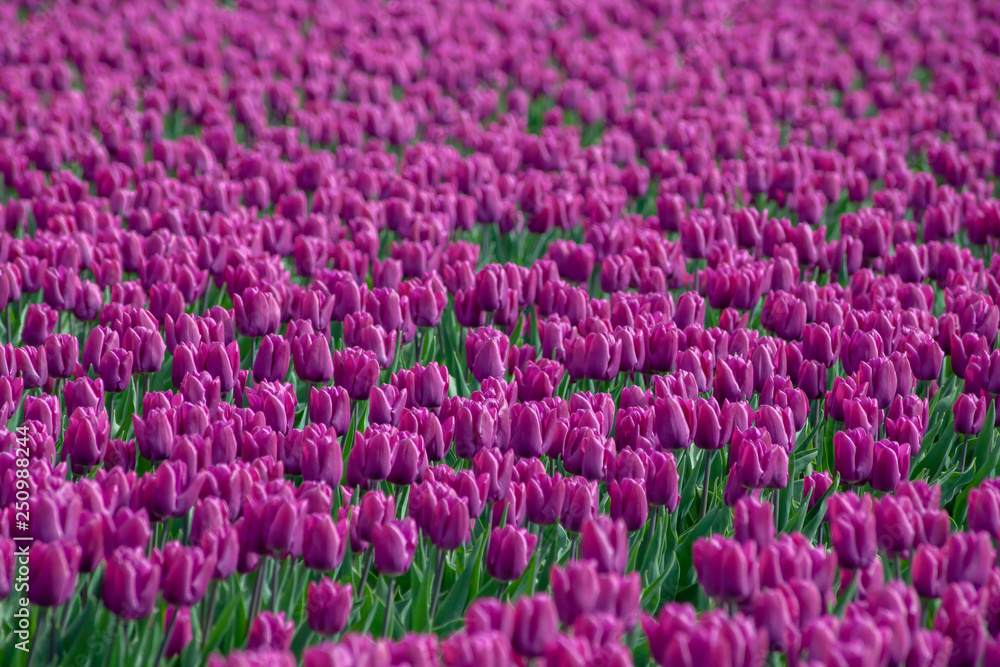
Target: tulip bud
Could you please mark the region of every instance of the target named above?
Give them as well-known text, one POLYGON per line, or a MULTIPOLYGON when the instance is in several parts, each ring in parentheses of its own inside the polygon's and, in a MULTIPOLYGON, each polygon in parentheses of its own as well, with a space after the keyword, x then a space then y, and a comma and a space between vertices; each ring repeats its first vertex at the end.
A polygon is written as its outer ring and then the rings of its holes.
POLYGON ((490 537, 487 558, 487 569, 491 576, 501 581, 515 581, 523 575, 532 556, 537 542, 537 536, 522 529, 508 525, 493 530, 490 537))
POLYGON ((840 567, 851 570, 866 569, 876 557, 877 535, 874 515, 872 511, 872 498, 867 494, 861 498, 849 493, 842 493, 831 496, 828 508, 831 542, 837 555, 840 567))
POLYGON ((750 600, 759 588, 759 573, 756 542, 741 543, 718 536, 702 538, 695 542, 692 552, 692 556, 699 583, 710 597, 726 600, 743 601, 750 600))
POLYGON ((559 622, 555 606, 549 596, 545 594, 538 594, 531 597, 520 597, 515 605, 513 629, 511 643, 515 651, 523 657, 530 658, 541 656, 547 643, 557 635, 559 622))
POLYGON ((350 614, 353 596, 353 588, 350 584, 340 585, 327 578, 321 580, 310 582, 307 593, 306 614, 310 629, 323 636, 333 636, 345 629, 350 614))
POLYGON ((623 520, 613 520, 607 517, 598 517, 582 524, 580 547, 581 557, 594 559, 597 563, 600 572, 612 572, 625 573, 628 557, 628 541, 627 530, 623 520))
POLYGON ((108 559, 102 587, 102 601, 107 609, 123 620, 137 620, 145 618, 151 614, 159 593, 161 574, 161 567, 156 561, 145 558, 140 548, 120 547, 111 553, 108 559))
POLYGON ((418 539, 416 523, 411 519, 405 519, 401 521, 390 520, 374 527, 372 535, 372 542, 374 549, 374 563, 380 574, 391 577, 396 577, 404 574, 408 571, 416 549, 418 539))

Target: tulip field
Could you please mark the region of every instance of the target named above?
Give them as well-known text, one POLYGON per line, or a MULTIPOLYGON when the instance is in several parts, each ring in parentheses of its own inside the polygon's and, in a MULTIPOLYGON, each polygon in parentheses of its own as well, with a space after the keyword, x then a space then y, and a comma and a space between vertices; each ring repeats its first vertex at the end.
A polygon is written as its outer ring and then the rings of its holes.
POLYGON ((1000 1, 982 0, 20 0, 0 3, 0 666, 147 667, 996 667, 1000 659, 1000 1))

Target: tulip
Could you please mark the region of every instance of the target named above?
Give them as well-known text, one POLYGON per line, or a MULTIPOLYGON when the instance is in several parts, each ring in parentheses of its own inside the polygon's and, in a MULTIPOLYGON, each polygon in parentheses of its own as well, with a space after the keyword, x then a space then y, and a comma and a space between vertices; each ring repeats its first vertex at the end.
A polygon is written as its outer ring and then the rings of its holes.
POLYGON ((710 451, 720 449, 724 443, 722 439, 721 412, 715 399, 708 399, 698 398, 696 402, 693 437, 695 446, 710 451))
POLYGON ((786 590, 778 588, 761 591, 753 601, 753 613, 755 624, 768 638, 768 643, 772 650, 779 651, 796 650, 799 640, 799 632, 793 617, 798 615, 798 600, 786 590))
POLYGON ((487 328, 481 328, 470 331, 466 336, 465 345, 467 366, 477 381, 481 382, 490 377, 498 377, 502 378, 505 374, 510 347, 510 340, 498 330, 487 328))
POLYGON ((734 539, 742 543, 754 541, 761 551, 775 540, 775 530, 772 506, 767 502, 763 502, 747 497, 738 501, 733 509, 733 519, 734 539))
POLYGON ((323 572, 335 570, 339 566, 345 555, 348 539, 348 523, 344 520, 335 523, 332 517, 328 514, 307 514, 303 521, 303 545, 302 549, 303 563, 307 568, 323 572))
POLYGON ((374 549, 374 563, 380 573, 389 577, 396 577, 404 574, 408 571, 416 550, 418 534, 415 522, 411 519, 405 519, 401 521, 390 520, 375 526, 372 533, 372 542, 374 549))
POLYGON ((67 413, 72 415, 77 408, 90 408, 100 412, 104 412, 104 382, 99 378, 95 380, 87 377, 82 377, 76 380, 67 382, 63 389, 63 394, 67 413))
POLYGON ((168 411, 160 409, 154 409, 144 419, 134 414, 132 420, 138 449, 145 458, 154 462, 170 458, 175 439, 172 415, 168 411))
POLYGON ((72 376, 75 368, 79 361, 79 343, 77 337, 66 334, 52 334, 45 339, 44 349, 50 378, 67 378, 72 376))
POLYGON ((24 323, 21 338, 22 344, 33 346, 42 346, 47 338, 52 335, 58 322, 59 313, 44 304, 29 304, 24 315, 24 323))
POLYGON ((456 399, 452 406, 458 406, 453 416, 454 422, 454 440, 455 452, 458 457, 465 459, 478 458, 479 454, 496 445, 496 424, 497 414, 494 406, 469 399, 456 399))
POLYGON ((473 633, 468 631, 454 633, 441 644, 442 663, 448 667, 475 667, 476 665, 491 664, 501 665, 510 664, 512 660, 512 650, 509 638, 503 634, 495 631, 473 633))
POLYGON ((788 485, 789 469, 788 455, 785 449, 771 443, 769 434, 761 429, 750 428, 734 435, 730 456, 730 460, 734 461, 733 470, 737 481, 743 486, 750 489, 767 488, 784 488, 788 485))
POLYGON ((834 327, 832 331, 826 324, 807 324, 803 330, 803 352, 806 359, 817 361, 826 366, 832 366, 839 355, 840 339, 840 332, 838 327, 834 327))
POLYGON ((973 532, 955 533, 949 536, 944 550, 946 558, 945 572, 948 583, 967 582, 978 588, 983 586, 994 564, 996 552, 989 534, 985 532, 973 532))
POLYGON ((417 406, 432 409, 441 406, 448 395, 449 387, 449 377, 447 367, 440 365, 436 362, 432 362, 425 367, 416 365, 411 369, 414 374, 414 386, 413 399, 417 406))
POLYGON ((553 599, 561 621, 565 625, 570 625, 583 615, 592 613, 597 607, 600 593, 600 579, 594 561, 571 561, 567 562, 565 569, 555 565, 551 569, 550 577, 553 599))
POLYGON ((545 646, 558 632, 558 618, 556 608, 550 597, 544 594, 537 594, 530 597, 520 597, 515 606, 513 627, 511 643, 515 651, 520 655, 527 658, 533 658, 542 655, 545 646))
POLYGON ((295 337, 292 341, 292 357, 296 375, 304 381, 319 384, 326 384, 334 377, 334 363, 329 344, 329 340, 322 334, 304 334, 295 337))
POLYGON ((98 465, 102 462, 110 437, 110 424, 106 413, 102 411, 98 412, 91 408, 75 408, 69 419, 64 439, 64 452, 74 466, 88 467, 98 465))
POLYGON ((965 436, 978 434, 984 425, 986 410, 986 400, 982 395, 974 396, 967 394, 960 394, 953 406, 953 411, 955 432, 965 436))
POLYGON ((107 609, 123 620, 137 620, 145 618, 151 614, 159 593, 161 574, 161 568, 156 559, 147 559, 139 548, 119 547, 111 553, 108 558, 101 593, 102 601, 107 609))
POLYGON ((26 346, 22 346, 15 349, 16 365, 20 372, 26 389, 44 387, 49 378, 47 356, 44 349, 26 346))
POLYGON ((567 490, 567 483, 557 474, 553 477, 540 475, 529 480, 526 485, 526 517, 529 522, 542 526, 551 525, 559 521, 565 501, 567 490))
POLYGON ((287 497, 273 495, 258 502, 248 497, 243 510, 248 523, 247 544, 254 553, 280 558, 301 555, 304 538, 304 516, 306 503, 302 500, 297 502, 287 497))
POLYGON ((55 437, 61 435, 62 429, 62 416, 59 399, 55 396, 44 395, 40 396, 26 396, 24 402, 24 420, 34 420, 46 435, 55 437))
POLYGON ((27 585, 25 590, 31 603, 43 607, 59 607, 68 601, 74 593, 81 562, 82 552, 80 545, 68 542, 56 542, 48 543, 37 541, 30 546, 28 558, 27 585))
MULTIPOLYGON (((380 386, 373 387, 369 395, 369 409, 368 420, 371 425, 387 425, 398 426, 402 410, 406 407, 410 393, 406 388, 400 389, 390 383, 380 386)), ((349 400, 346 390, 339 388, 335 388, 340 392, 349 400)))
POLYGON ((226 345, 216 342, 208 344, 203 344, 198 353, 198 365, 203 367, 213 378, 217 378, 220 383, 220 391, 227 394, 235 386, 240 366, 240 352, 238 346, 235 341, 226 345))
POLYGON ((480 633, 497 632, 508 638, 512 636, 514 628, 514 608, 509 604, 495 598, 480 598, 469 604, 465 617, 465 626, 468 631, 474 633, 480 633))
POLYGON ((153 373, 160 371, 166 351, 166 346, 158 330, 151 329, 143 326, 130 328, 123 338, 123 347, 133 355, 134 370, 141 373, 153 373))
POLYGON ((575 380, 586 378, 598 381, 610 381, 618 374, 621 363, 623 345, 621 340, 608 333, 591 333, 583 337, 573 339, 567 351, 566 368, 571 378, 575 380))
POLYGON ((171 604, 183 607, 191 607, 198 603, 204 595, 215 568, 215 558, 204 553, 200 547, 183 547, 180 542, 169 542, 163 552, 162 582, 164 599, 171 604))
POLYGON ((613 519, 620 519, 624 521, 627 529, 631 532, 638 531, 644 527, 648 516, 648 505, 645 488, 644 480, 625 479, 620 484, 614 480, 608 484, 608 488, 610 499, 609 513, 613 519))
POLYGON ((692 444, 692 433, 695 427, 695 411, 694 404, 691 400, 668 395, 656 401, 654 408, 654 430, 660 446, 665 449, 686 449, 692 444))
POLYGON ((880 440, 874 447, 874 456, 870 484, 875 491, 894 492, 900 480, 908 478, 910 469, 910 446, 904 443, 900 444, 889 440, 880 440))
POLYGON ((487 570, 492 577, 501 581, 516 581, 523 575, 532 556, 537 542, 537 536, 522 529, 508 525, 493 530, 490 536, 487 558, 487 570))
MULTIPOLYGON (((286 619, 285 613, 262 612, 253 619, 247 639, 248 650, 260 652, 269 650, 282 651, 288 650, 292 641, 294 630, 294 622, 286 619)), ((271 664, 280 664, 275 661, 271 664)))
POLYGON ((268 289, 260 289, 252 287, 239 294, 233 295, 236 328, 241 335, 251 338, 258 338, 277 332, 280 322, 280 307, 276 296, 268 289))
POLYGON ((757 559, 757 546, 755 542, 740 543, 717 536, 697 540, 693 546, 692 557, 698 580, 707 594, 711 597, 724 600, 745 601, 751 599, 759 587, 759 569, 757 559))
POLYGON ((970 530, 987 532, 996 540, 1000 535, 1000 488, 994 480, 985 480, 982 485, 969 491, 967 502, 968 506, 968 526, 970 530))
POLYGON ((874 504, 877 542, 880 549, 890 554, 907 556, 915 543, 916 535, 916 522, 920 520, 909 499, 887 495, 874 504))
POLYGON ((288 341, 275 334, 268 334, 262 338, 253 363, 252 373, 254 382, 281 382, 285 380, 289 370, 291 355, 291 347, 288 341))
POLYGON ((679 477, 675 458, 671 452, 655 452, 651 455, 645 487, 649 504, 656 506, 665 506, 670 514, 677 510, 679 503, 679 477))
POLYGON ((324 636, 333 636, 339 633, 346 627, 351 609, 353 597, 353 588, 351 584, 339 585, 327 577, 321 580, 310 582, 307 593, 306 614, 309 627, 315 632, 324 636))
POLYGON ((867 482, 872 473, 874 454, 874 442, 870 434, 858 428, 847 431, 839 431, 834 434, 834 471, 840 474, 842 480, 851 484, 858 484, 867 482))
MULTIPOLYGON (((436 503, 427 531, 429 539, 437 548, 445 550, 454 550, 469 542, 471 538, 471 519, 468 504, 456 496, 447 496, 436 503)), ((492 550, 492 540, 490 546, 492 550)))
POLYGON ((978 593, 973 586, 967 583, 949 585, 942 594, 940 606, 934 620, 934 629, 952 640, 954 648, 949 655, 949 664, 971 666, 980 664, 985 648, 986 639, 982 608, 978 593))
POLYGON ((611 519, 607 517, 598 517, 582 524, 580 548, 581 557, 595 559, 599 572, 613 572, 624 573, 627 564, 629 548, 627 530, 624 521, 611 519))
POLYGON ((734 402, 747 400, 753 390, 753 369, 751 364, 745 360, 737 357, 728 357, 717 361, 713 385, 714 391, 713 395, 718 402, 727 401, 734 402))
POLYGON ((871 510, 872 506, 872 499, 868 494, 861 498, 848 493, 831 495, 828 509, 830 524, 830 537, 834 550, 837 554, 840 567, 849 570, 862 570, 868 567, 876 557, 877 535, 875 517, 871 510))

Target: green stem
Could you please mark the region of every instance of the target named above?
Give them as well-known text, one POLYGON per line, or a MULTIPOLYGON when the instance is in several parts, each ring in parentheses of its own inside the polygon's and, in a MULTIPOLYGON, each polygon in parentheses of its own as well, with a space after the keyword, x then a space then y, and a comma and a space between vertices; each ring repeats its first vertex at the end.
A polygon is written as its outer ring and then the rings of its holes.
POLYGON ((206 612, 203 615, 201 625, 203 629, 202 640, 202 649, 206 646, 210 632, 214 619, 219 580, 212 580, 211 589, 209 596, 209 600, 206 612))
POLYGON ((436 557, 433 589, 429 618, 432 628, 438 604, 443 576, 443 572, 445 560, 445 550, 438 548, 436 557))
POLYGON ((257 570, 257 577, 251 601, 250 612, 247 618, 247 629, 259 610, 259 606, 262 593, 263 581, 265 574, 265 564, 262 560, 257 570))
MULTIPOLYGON (((35 653, 35 649, 37 645, 37 641, 31 641, 28 654, 26 663, 26 667, 30 667, 35 653)), ((38 620, 36 623, 36 632, 37 628, 41 624, 44 618, 45 611, 44 610, 40 611, 38 620)))
POLYGON ((274 566, 272 574, 272 588, 271 611, 277 612, 280 584, 280 573, 282 564, 281 561, 276 558, 274 560, 274 566))
POLYGON ((368 552, 367 552, 361 576, 358 583, 356 594, 359 600, 362 598, 364 589, 367 584, 368 577, 372 563, 373 557, 373 549, 369 548, 368 552))
POLYGON ((385 613, 383 621, 383 637, 391 637, 391 629, 392 616, 391 612, 395 587, 395 578, 389 578, 388 587, 385 602, 385 613))
POLYGON ((711 471, 711 462, 713 451, 711 450, 705 450, 705 460, 703 484, 702 500, 701 505, 699 518, 704 518, 707 512, 711 471))

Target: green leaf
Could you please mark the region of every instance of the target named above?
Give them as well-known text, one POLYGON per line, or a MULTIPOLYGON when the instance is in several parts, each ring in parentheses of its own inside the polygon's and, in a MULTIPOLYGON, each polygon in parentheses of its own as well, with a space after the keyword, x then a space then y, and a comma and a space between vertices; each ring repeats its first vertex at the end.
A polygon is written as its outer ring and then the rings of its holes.
MULTIPOLYGON (((234 622, 237 618, 245 619, 245 611, 243 610, 242 599, 242 595, 238 593, 225 605, 221 613, 212 625, 208 635, 203 654, 205 658, 212 652, 218 649, 222 637, 230 634, 234 622)), ((245 626, 245 620, 242 622, 245 626)))
POLYGON ((920 460, 914 465, 910 477, 917 480, 925 471, 929 481, 936 481, 943 463, 950 450, 950 441, 940 441, 940 436, 944 427, 944 422, 939 420, 927 435, 922 439, 920 460))
MULTIPOLYGON (((830 487, 813 507, 807 512, 803 526, 802 533, 811 540, 815 540, 820 526, 826 514, 826 502, 830 495, 832 495, 839 486, 840 478, 840 474, 835 474, 832 483, 830 487)), ((808 504, 804 502, 803 505, 808 504)))
POLYGON ((799 452, 795 456, 793 467, 793 479, 798 479, 803 475, 808 467, 818 456, 819 452, 818 448, 815 447, 799 452))
MULTIPOLYGON (((417 590, 417 596, 413 606, 413 614, 410 621, 410 629, 416 632, 426 632, 429 628, 429 622, 430 592, 434 584, 434 558, 428 558, 428 567, 424 577, 426 585, 420 585, 419 580, 411 584, 411 590, 417 590)), ((411 579, 416 579, 415 568, 411 568, 411 579)))
POLYGON ((472 565, 467 564, 461 574, 442 601, 433 621, 435 628, 461 617, 464 613, 468 603, 479 590, 478 580, 482 567, 483 554, 488 532, 484 532, 479 538, 471 555, 472 565))

